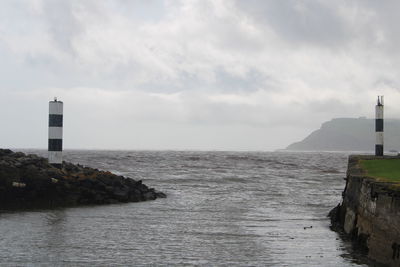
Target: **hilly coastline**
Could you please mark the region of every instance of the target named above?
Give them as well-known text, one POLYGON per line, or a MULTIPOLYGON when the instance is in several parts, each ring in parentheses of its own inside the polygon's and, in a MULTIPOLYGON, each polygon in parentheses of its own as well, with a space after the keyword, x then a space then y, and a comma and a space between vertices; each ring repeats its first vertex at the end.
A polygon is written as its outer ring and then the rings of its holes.
MULTIPOLYGON (((375 139, 375 120, 362 117, 360 118, 336 118, 322 124, 320 129, 313 132, 301 141, 290 144, 285 150, 300 151, 374 151, 375 139)), ((384 146, 386 151, 395 150, 400 151, 400 119, 386 119, 384 126, 384 146)))

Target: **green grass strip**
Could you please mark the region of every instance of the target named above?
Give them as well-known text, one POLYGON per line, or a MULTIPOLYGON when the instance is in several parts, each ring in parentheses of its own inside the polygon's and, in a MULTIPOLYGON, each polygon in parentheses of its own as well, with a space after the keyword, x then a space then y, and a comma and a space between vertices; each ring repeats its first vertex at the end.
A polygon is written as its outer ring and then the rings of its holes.
POLYGON ((394 182, 400 182, 400 159, 375 159, 373 160, 360 160, 360 165, 366 172, 368 176, 389 181, 394 182))

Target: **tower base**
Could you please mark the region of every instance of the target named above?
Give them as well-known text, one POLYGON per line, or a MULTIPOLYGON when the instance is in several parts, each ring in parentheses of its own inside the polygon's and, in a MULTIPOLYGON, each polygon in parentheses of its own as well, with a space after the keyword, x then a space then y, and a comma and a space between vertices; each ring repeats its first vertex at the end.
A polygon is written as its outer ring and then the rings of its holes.
POLYGON ((383 145, 375 145, 375 156, 383 156, 383 151, 384 153, 383 149, 383 145))

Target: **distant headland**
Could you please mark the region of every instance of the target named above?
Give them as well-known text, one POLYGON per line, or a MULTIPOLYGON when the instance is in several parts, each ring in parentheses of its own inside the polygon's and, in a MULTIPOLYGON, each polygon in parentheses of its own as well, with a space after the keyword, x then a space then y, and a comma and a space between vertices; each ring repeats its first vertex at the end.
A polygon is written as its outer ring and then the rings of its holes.
MULTIPOLYGON (((375 120, 362 117, 360 118, 336 118, 322 124, 320 129, 313 132, 301 141, 289 145, 285 150, 304 151, 374 151, 375 135, 375 120)), ((385 150, 400 151, 400 119, 385 119, 385 150)))

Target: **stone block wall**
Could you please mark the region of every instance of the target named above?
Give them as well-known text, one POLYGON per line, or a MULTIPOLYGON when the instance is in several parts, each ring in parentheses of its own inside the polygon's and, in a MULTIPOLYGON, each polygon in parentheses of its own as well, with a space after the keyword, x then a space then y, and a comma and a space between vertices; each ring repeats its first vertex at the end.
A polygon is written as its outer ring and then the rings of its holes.
POLYGON ((345 189, 343 193, 343 200, 332 219, 342 227, 346 234, 351 235, 353 239, 360 247, 364 248, 369 258, 383 264, 390 266, 400 266, 400 184, 394 183, 384 182, 365 176, 357 163, 361 159, 372 159, 372 156, 350 156, 345 189))

